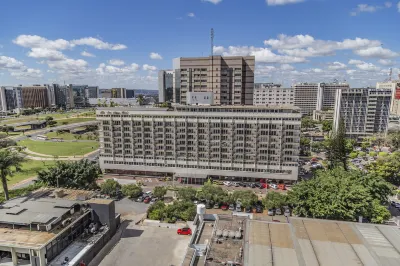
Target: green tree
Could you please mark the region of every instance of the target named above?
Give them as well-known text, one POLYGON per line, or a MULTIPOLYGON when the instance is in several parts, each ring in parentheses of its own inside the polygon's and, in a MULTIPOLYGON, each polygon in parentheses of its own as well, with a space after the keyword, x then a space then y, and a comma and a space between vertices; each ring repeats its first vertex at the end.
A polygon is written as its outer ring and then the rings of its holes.
POLYGON ((309 138, 305 137, 302 136, 300 139, 300 145, 304 147, 309 147, 311 142, 309 138))
POLYGON ((393 155, 383 157, 379 157, 378 160, 367 165, 366 168, 369 172, 374 174, 389 182, 394 185, 399 186, 400 184, 400 154, 396 152, 392 154, 393 155))
POLYGON ((51 186, 70 187, 82 189, 92 189, 97 188, 96 182, 99 177, 101 170, 98 164, 85 159, 86 160, 82 160, 73 162, 57 161, 55 166, 48 168, 50 169, 39 171, 38 174, 38 181, 43 183, 43 184, 51 186))
POLYGON ((137 102, 140 104, 138 105, 143 105, 144 103, 144 96, 141 94, 140 93, 137 97, 137 102))
POLYGON ((124 196, 126 196, 130 198, 135 198, 140 196, 143 192, 142 187, 135 184, 127 184, 129 185, 124 185, 121 190, 124 196))
POLYGON ((328 132, 332 130, 333 125, 333 121, 324 120, 323 122, 322 120, 322 131, 324 132, 328 132))
POLYGON ((240 201, 242 204, 242 206, 246 208, 251 206, 255 204, 258 199, 257 195, 252 191, 250 190, 242 190, 238 191, 234 191, 232 195, 234 202, 240 201))
POLYGON ((165 216, 165 212, 166 206, 164 202, 162 201, 157 201, 157 202, 150 206, 147 213, 148 213, 148 218, 152 220, 162 220, 165 216))
POLYGON ((208 180, 198 192, 197 194, 197 198, 201 200, 211 201, 221 203, 225 197, 226 196, 226 192, 219 186, 215 185, 210 181, 212 180, 208 180))
POLYGON ((6 148, 11 146, 15 146, 17 145, 15 141, 11 139, 7 138, 8 137, 7 134, 3 133, 0 133, 0 148, 3 149, 1 148, 6 148))
POLYGON ((333 135, 330 141, 329 147, 327 155, 330 162, 330 167, 333 168, 340 166, 344 167, 345 170, 347 170, 347 153, 346 140, 345 136, 346 132, 344 122, 341 118, 338 129, 333 135))
POLYGON ((371 151, 370 153, 369 151, 369 156, 373 157, 377 156, 377 153, 375 151, 371 151))
POLYGON ((167 192, 167 188, 163 186, 156 186, 153 191, 153 195, 158 198, 161 199, 163 199, 167 192))
POLYGON ((379 206, 386 203, 391 192, 391 185, 375 175, 371 174, 365 174, 359 171, 354 170, 346 171, 342 168, 337 168, 324 171, 317 171, 314 178, 306 181, 302 181, 293 186, 292 190, 288 192, 289 201, 294 203, 294 213, 303 217, 351 221, 356 221, 360 215, 374 222, 384 222, 381 220, 387 217, 389 211, 385 211, 379 206))
POLYGON ((118 190, 119 191, 121 189, 121 185, 116 181, 112 179, 107 179, 105 182, 100 185, 101 192, 104 194, 108 195, 112 197, 116 196, 118 190))
POLYGON ((54 120, 54 118, 50 116, 46 116, 45 120, 47 123, 54 120))
POLYGON ((304 117, 303 119, 302 117, 301 124, 301 128, 311 128, 315 127, 316 123, 316 122, 309 117, 304 117))
POLYGON ((176 194, 178 199, 179 199, 187 201, 194 201, 196 198, 197 191, 195 188, 191 187, 183 187, 178 189, 176 194))
POLYGON ((355 152, 351 152, 349 155, 349 158, 353 159, 358 157, 358 153, 354 151, 355 152))
POLYGON ((400 149, 400 131, 398 131, 396 132, 390 133, 388 137, 389 141, 390 144, 393 149, 398 150, 400 149))
POLYGON ((7 178, 8 176, 12 176, 13 172, 12 171, 12 167, 16 167, 15 168, 17 172, 20 168, 21 164, 24 160, 24 158, 17 153, 6 149, 2 149, 1 151, 0 149, 0 176, 2 183, 2 184, 5 200, 9 200, 9 194, 7 182, 7 178))
POLYGON ((268 192, 266 196, 263 200, 263 204, 267 209, 276 208, 281 208, 286 205, 287 205, 287 196, 284 194, 272 191, 273 192, 268 192))
POLYGON ((55 127, 53 126, 57 125, 57 122, 53 120, 48 121, 47 124, 51 127, 55 127))

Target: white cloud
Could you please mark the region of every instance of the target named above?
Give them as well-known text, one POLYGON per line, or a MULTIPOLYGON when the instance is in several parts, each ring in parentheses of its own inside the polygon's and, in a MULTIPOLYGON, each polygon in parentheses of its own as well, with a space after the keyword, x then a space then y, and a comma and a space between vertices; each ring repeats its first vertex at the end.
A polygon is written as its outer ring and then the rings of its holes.
POLYGON ((214 54, 222 54, 225 50, 226 49, 222 46, 214 46, 213 49, 214 54))
POLYGON ((104 50, 122 50, 127 48, 127 46, 122 44, 111 44, 103 41, 96 38, 90 37, 85 37, 87 38, 83 38, 76 40, 71 41, 73 44, 78 45, 84 45, 91 46, 97 49, 104 50))
POLYGON ((322 69, 316 68, 314 69, 313 69, 310 71, 317 73, 321 73, 324 71, 322 69))
POLYGON ((22 71, 12 72, 11 71, 11 76, 12 76, 18 79, 35 78, 42 78, 43 76, 41 70, 29 68, 22 71))
POLYGON ((126 63, 122 60, 116 59, 112 59, 107 62, 111 65, 117 66, 121 66, 125 64, 126 63))
POLYGON ((19 61, 14 58, 9 57, 5 56, 0 56, 0 69, 9 69, 13 70, 18 69, 24 69, 26 68, 23 63, 19 61))
POLYGON ((356 67, 362 70, 369 71, 376 71, 380 70, 380 68, 371 63, 368 63, 364 62, 364 63, 356 65, 356 67))
POLYGON ((381 58, 386 59, 393 58, 399 56, 399 54, 388 49, 383 48, 379 46, 377 47, 372 47, 364 49, 362 49, 354 51, 354 53, 360 56, 365 57, 381 58))
POLYGON ((193 18, 195 17, 195 14, 191 12, 192 13, 188 13, 187 16, 193 18))
POLYGON ((395 62, 393 60, 387 59, 380 59, 378 62, 382 65, 387 66, 391 66, 395 65, 395 62))
POLYGON ((351 59, 352 60, 349 60, 348 64, 353 65, 361 64, 366 63, 364 61, 351 59))
POLYGON ((30 48, 39 48, 57 50, 63 50, 72 48, 76 45, 68 41, 63 39, 51 40, 49 40, 43 37, 35 35, 20 35, 14 40, 13 41, 14 43, 23 47, 30 48))
POLYGON ((96 72, 97 74, 102 76, 113 75, 124 76, 128 76, 132 75, 140 69, 140 67, 139 65, 134 63, 128 66, 122 67, 118 67, 107 65, 103 63, 99 65, 99 66, 96 70, 96 72))
POLYGON ((217 4, 223 1, 221 0, 202 0, 202 2, 209 2, 213 4, 217 4))
POLYGON ((66 57, 62 52, 55 50, 47 48, 38 48, 34 47, 36 48, 31 48, 31 51, 26 54, 30 57, 40 59, 45 59, 51 61, 53 61, 64 60, 66 57))
POLYGON ((72 59, 63 59, 65 60, 55 61, 51 61, 47 62, 48 66, 59 71, 59 73, 66 74, 77 74, 86 72, 87 70, 88 63, 84 60, 80 59, 76 60, 72 59))
POLYGON ((156 60, 162 60, 163 58, 160 54, 153 52, 150 53, 150 58, 156 60))
POLYGON ((346 73, 350 75, 354 74, 357 70, 351 69, 352 70, 347 70, 346 73))
POLYGON ((330 65, 329 64, 328 69, 333 70, 343 70, 347 68, 348 67, 344 64, 340 62, 336 62, 338 61, 334 62, 330 65))
POLYGON ((304 2, 304 0, 266 0, 266 1, 269 6, 284 5, 297 3, 304 2))
POLYGON ((156 71, 157 69, 157 67, 146 64, 143 65, 143 70, 148 71, 156 71))
POLYGON ((306 47, 312 45, 315 41, 315 40, 312 36, 308 35, 304 35, 288 36, 284 34, 280 34, 279 36, 278 34, 278 39, 273 39, 265 40, 264 43, 265 45, 269 46, 273 49, 290 49, 301 48, 306 47))
POLYGON ((390 2, 385 2, 383 6, 373 6, 366 4, 358 4, 356 8, 349 14, 352 16, 356 16, 360 14, 361 13, 373 13, 379 10, 386 8, 390 8, 392 7, 392 3, 390 2))
POLYGON ((95 55, 90 53, 86 51, 81 52, 81 55, 87 57, 95 57, 95 55))
POLYGON ((282 70, 294 70, 295 69, 292 65, 286 64, 282 64, 280 68, 282 70))

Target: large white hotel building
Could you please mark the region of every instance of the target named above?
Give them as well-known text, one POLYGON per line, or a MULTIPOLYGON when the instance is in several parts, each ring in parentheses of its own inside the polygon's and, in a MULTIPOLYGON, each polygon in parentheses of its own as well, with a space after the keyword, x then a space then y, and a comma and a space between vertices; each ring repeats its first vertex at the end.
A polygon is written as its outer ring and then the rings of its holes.
POLYGON ((166 175, 184 178, 190 185, 195 183, 202 184, 207 177, 218 179, 244 181, 260 181, 260 179, 271 179, 287 181, 296 181, 298 177, 298 157, 300 141, 301 113, 297 107, 277 106, 273 107, 239 106, 176 106, 168 108, 146 107, 126 108, 100 108, 96 111, 100 134, 100 166, 107 172, 126 174, 165 176, 166 175))

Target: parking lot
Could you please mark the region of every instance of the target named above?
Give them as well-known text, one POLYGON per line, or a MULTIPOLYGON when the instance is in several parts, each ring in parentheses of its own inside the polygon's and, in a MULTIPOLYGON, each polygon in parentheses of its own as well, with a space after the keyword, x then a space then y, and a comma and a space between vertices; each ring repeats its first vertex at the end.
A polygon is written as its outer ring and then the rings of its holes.
POLYGON ((176 229, 163 228, 146 226, 137 226, 132 221, 124 231, 120 240, 110 253, 107 255, 99 265, 102 266, 112 266, 117 265, 122 266, 141 265, 164 266, 168 266, 172 265, 176 266, 180 265, 185 255, 190 238, 190 236, 181 235, 177 235, 176 229))

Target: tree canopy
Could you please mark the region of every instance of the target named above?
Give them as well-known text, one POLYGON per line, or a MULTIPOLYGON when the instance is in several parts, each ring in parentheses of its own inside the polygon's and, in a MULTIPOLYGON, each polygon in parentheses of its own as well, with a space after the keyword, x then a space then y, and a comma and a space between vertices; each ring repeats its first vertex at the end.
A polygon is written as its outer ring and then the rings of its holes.
POLYGON ((212 183, 209 179, 198 192, 197 194, 197 198, 201 200, 211 201, 216 202, 222 202, 225 197, 226 199, 226 193, 220 186, 212 184, 212 183))
POLYGON ((142 187, 135 184, 127 184, 129 185, 124 185, 121 190, 123 195, 130 198, 135 198, 140 196, 143 192, 142 187))
POLYGON ((3 189, 5 198, 5 200, 9 200, 9 194, 7 182, 7 178, 8 176, 12 176, 13 173, 11 168, 14 167, 18 171, 21 165, 21 164, 24 160, 24 158, 16 152, 8 150, 9 149, 1 149, 0 152, 0 177, 2 184, 3 189))
POLYGON ((322 122, 322 131, 327 132, 331 131, 333 126, 333 121, 325 120, 323 121, 322 122))
POLYGON ((163 199, 167 192, 167 188, 163 186, 156 186, 153 191, 153 195, 158 198, 161 199, 163 199))
POLYGON ((342 119, 339 123, 339 127, 338 129, 327 142, 327 149, 328 151, 327 156, 330 163, 331 168, 334 168, 340 166, 344 167, 345 170, 347 170, 347 154, 349 151, 348 145, 345 136, 346 129, 345 128, 344 122, 342 119))
POLYGON ((161 201, 157 201, 156 203, 149 207, 147 214, 149 219, 156 220, 160 220, 164 222, 173 223, 179 220, 189 221, 194 219, 196 214, 196 207, 194 203, 187 201, 176 201, 170 205, 166 205, 161 201))
POLYGON ((182 200, 189 201, 193 201, 196 199, 197 191, 195 188, 191 187, 182 187, 177 190, 177 198, 182 200))
POLYGON ((374 174, 395 185, 398 186, 400 185, 400 152, 396 152, 388 156, 379 157, 378 160, 367 165, 366 168, 370 173, 374 174))
POLYGON ((266 196, 263 200, 263 204, 267 209, 276 208, 274 209, 281 208, 286 205, 287 205, 288 202, 287 195, 283 194, 273 191, 269 192, 268 192, 266 196))
POLYGON ((100 185, 101 192, 107 195, 114 196, 116 196, 118 190, 119 191, 121 189, 121 185, 116 181, 112 179, 107 179, 105 182, 100 185))
POLYGON ((311 128, 315 127, 316 123, 317 125, 316 121, 313 120, 309 117, 304 117, 303 119, 302 117, 301 124, 301 128, 311 128))
POLYGON ((346 171, 342 168, 337 168, 324 171, 316 171, 315 178, 297 183, 288 194, 289 199, 294 205, 294 213, 303 217, 351 221, 357 221, 359 216, 363 216, 373 222, 381 223, 390 217, 389 211, 381 204, 386 203, 392 190, 391 185, 380 178, 372 174, 365 174, 359 171, 354 170, 346 171))
POLYGON ((101 173, 101 169, 100 169, 98 164, 87 160, 81 160, 79 161, 71 162, 57 161, 55 166, 43 171, 38 172, 38 181, 50 186, 70 187, 83 189, 86 188, 88 189, 97 188, 96 181, 101 173))

